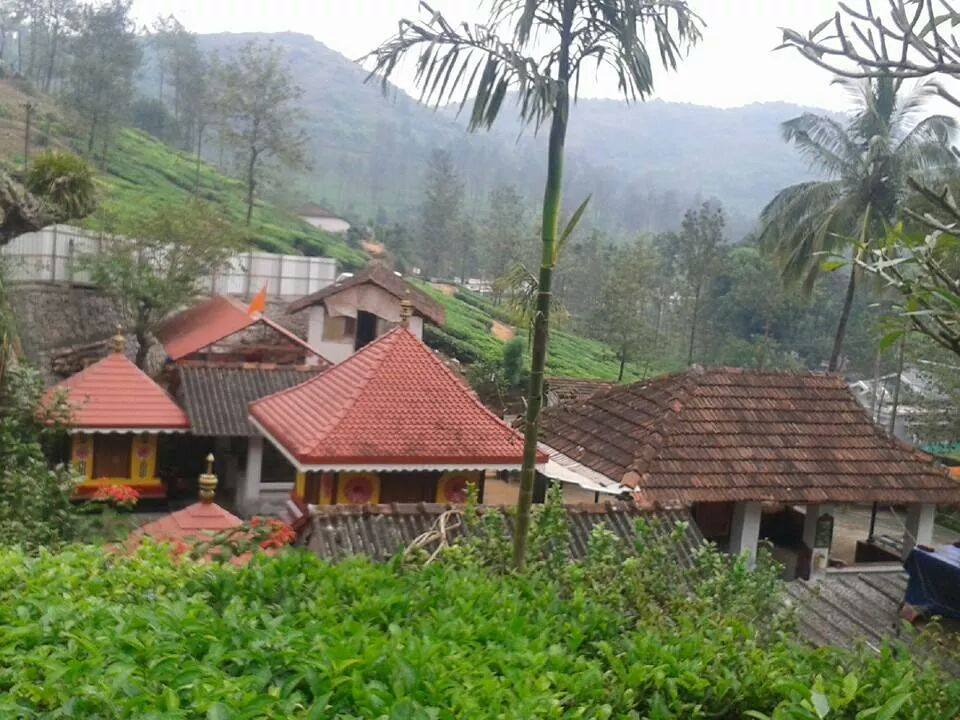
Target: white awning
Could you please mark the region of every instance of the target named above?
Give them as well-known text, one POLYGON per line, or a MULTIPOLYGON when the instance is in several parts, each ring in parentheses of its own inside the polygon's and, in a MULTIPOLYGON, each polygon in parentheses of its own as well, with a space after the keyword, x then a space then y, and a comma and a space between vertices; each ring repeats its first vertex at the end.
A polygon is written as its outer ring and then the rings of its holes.
POLYGON ((558 481, 576 485, 587 490, 617 496, 629 490, 618 482, 574 460, 543 443, 539 443, 539 449, 548 455, 548 462, 538 469, 543 475, 558 481))

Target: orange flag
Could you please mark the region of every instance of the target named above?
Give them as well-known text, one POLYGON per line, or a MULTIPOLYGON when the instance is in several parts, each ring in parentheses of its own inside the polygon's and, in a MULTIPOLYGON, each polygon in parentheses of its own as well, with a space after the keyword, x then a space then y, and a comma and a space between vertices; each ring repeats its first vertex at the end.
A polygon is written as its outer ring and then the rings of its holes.
POLYGON ((264 312, 266 306, 267 288, 266 283, 252 300, 248 308, 248 315, 252 317, 253 316, 264 312))

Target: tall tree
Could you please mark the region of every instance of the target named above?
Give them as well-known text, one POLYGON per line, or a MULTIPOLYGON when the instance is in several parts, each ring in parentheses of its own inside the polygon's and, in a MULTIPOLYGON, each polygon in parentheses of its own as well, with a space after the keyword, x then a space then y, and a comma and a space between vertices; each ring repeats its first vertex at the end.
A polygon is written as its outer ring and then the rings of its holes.
POLYGON ((226 120, 225 135, 243 158, 244 176, 246 187, 246 225, 251 223, 256 191, 265 162, 272 160, 282 160, 290 167, 302 165, 304 161, 303 151, 305 136, 297 121, 302 90, 294 82, 287 66, 282 59, 280 49, 269 44, 251 42, 246 45, 224 66, 222 108, 226 120))
POLYGON ((682 230, 676 237, 675 257, 677 268, 684 278, 691 295, 690 315, 687 352, 687 364, 692 365, 700 317, 701 303, 703 294, 721 256, 725 218, 723 207, 716 203, 704 202, 699 208, 687 210, 682 221, 682 230))
MULTIPOLYGON (((652 64, 646 41, 651 34, 663 65, 673 69, 684 49, 699 38, 699 20, 682 0, 489 0, 490 18, 484 25, 455 25, 421 1, 429 16, 426 20, 401 20, 398 33, 375 50, 373 74, 381 73, 384 86, 402 58, 410 53, 417 54, 417 78, 424 100, 438 104, 458 100, 462 106, 472 98, 470 129, 489 128, 497 117, 509 90, 515 90, 521 119, 538 127, 549 120, 548 160, 541 221, 541 263, 538 280, 525 425, 525 440, 513 558, 518 568, 524 567, 534 481, 540 413, 543 402, 543 379, 548 340, 553 271, 562 244, 569 232, 560 230, 564 150, 571 98, 575 99, 581 69, 588 65, 611 69, 626 99, 644 99, 653 89, 652 64)), ((582 212, 583 206, 571 216, 574 225, 582 212)))
POLYGON ((499 185, 490 192, 487 211, 483 221, 483 230, 485 258, 484 269, 489 278, 500 278, 509 269, 522 259, 522 251, 528 240, 531 229, 527 225, 525 201, 513 184, 499 185))
POLYGON ((463 200, 463 184, 453 165, 452 157, 448 151, 436 149, 430 155, 425 181, 421 212, 421 245, 420 256, 425 273, 429 276, 441 276, 451 269, 454 259, 457 270, 461 269, 460 257, 454 258, 455 247, 454 243, 461 225, 461 212, 463 200))
MULTIPOLYGON (((845 124, 833 118, 806 113, 783 124, 784 137, 829 177, 825 180, 800 183, 780 191, 762 212, 761 242, 776 257, 783 279, 802 282, 806 291, 812 289, 827 253, 841 254, 854 245, 861 249, 882 238, 897 217, 906 194, 907 176, 950 167, 956 163, 948 142, 956 123, 952 118, 938 114, 915 120, 932 89, 922 86, 908 93, 900 92, 900 80, 889 77, 858 80, 840 79, 859 104, 855 116, 845 124)), ((830 372, 837 370, 860 271, 854 263, 851 269, 828 366, 830 372)))
POLYGON ((69 33, 74 30, 79 18, 79 9, 77 0, 48 0, 45 17, 46 23, 46 52, 45 67, 42 79, 42 87, 45 92, 50 92, 53 79, 62 55, 62 47, 69 33))
POLYGON ((85 254, 78 259, 78 267, 89 272, 92 282, 110 297, 127 330, 134 335, 138 343, 136 363, 141 369, 145 366, 154 331, 168 314, 188 304, 201 293, 203 280, 219 269, 240 246, 240 233, 211 207, 199 201, 193 201, 185 205, 163 205, 134 220, 118 221, 109 217, 103 218, 113 237, 110 251, 85 254))
POLYGON ((97 143, 106 149, 112 132, 126 113, 133 96, 133 76, 139 66, 141 54, 130 15, 131 0, 113 0, 103 5, 87 5, 82 8, 79 20, 79 32, 72 42, 72 60, 70 66, 68 99, 87 127, 87 154, 92 155, 97 143))
POLYGON ((650 352, 653 333, 650 315, 654 304, 654 298, 651 293, 653 276, 658 268, 656 254, 646 238, 640 238, 630 246, 618 249, 610 265, 591 319, 591 326, 594 334, 615 349, 619 363, 618 382, 623 380, 627 363, 636 359, 640 350, 646 347, 650 352))

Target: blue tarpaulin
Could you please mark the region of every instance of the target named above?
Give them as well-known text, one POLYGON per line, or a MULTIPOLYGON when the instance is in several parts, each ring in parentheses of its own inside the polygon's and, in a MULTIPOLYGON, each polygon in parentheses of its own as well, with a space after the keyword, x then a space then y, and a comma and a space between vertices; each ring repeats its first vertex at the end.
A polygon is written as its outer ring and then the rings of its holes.
POLYGON ((906 593, 905 601, 929 616, 940 616, 946 618, 960 619, 960 547, 947 546, 934 551, 928 551, 915 547, 908 556, 904 564, 909 577, 906 593))

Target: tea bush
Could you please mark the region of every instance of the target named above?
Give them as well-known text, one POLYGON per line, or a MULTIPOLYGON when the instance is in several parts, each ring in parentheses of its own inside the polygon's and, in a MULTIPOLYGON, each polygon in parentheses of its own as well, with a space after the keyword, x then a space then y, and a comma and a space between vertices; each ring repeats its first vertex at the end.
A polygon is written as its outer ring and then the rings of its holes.
POLYGON ((756 582, 708 549, 692 571, 708 581, 701 592, 679 592, 676 577, 658 577, 658 549, 647 547, 625 557, 612 550, 610 535, 598 530, 584 565, 543 564, 523 577, 486 566, 480 551, 458 549, 449 560, 420 567, 396 562, 380 566, 359 558, 331 566, 299 549, 282 550, 277 557, 257 556, 245 567, 175 560, 167 548, 147 545, 131 556, 91 546, 71 546, 58 553, 0 549, 0 718, 204 719, 289 718, 565 718, 738 719, 743 718, 869 720, 954 718, 960 710, 960 687, 890 647, 878 655, 813 649, 797 643, 783 630, 762 633, 746 608, 728 595, 759 598, 765 578, 756 582))

